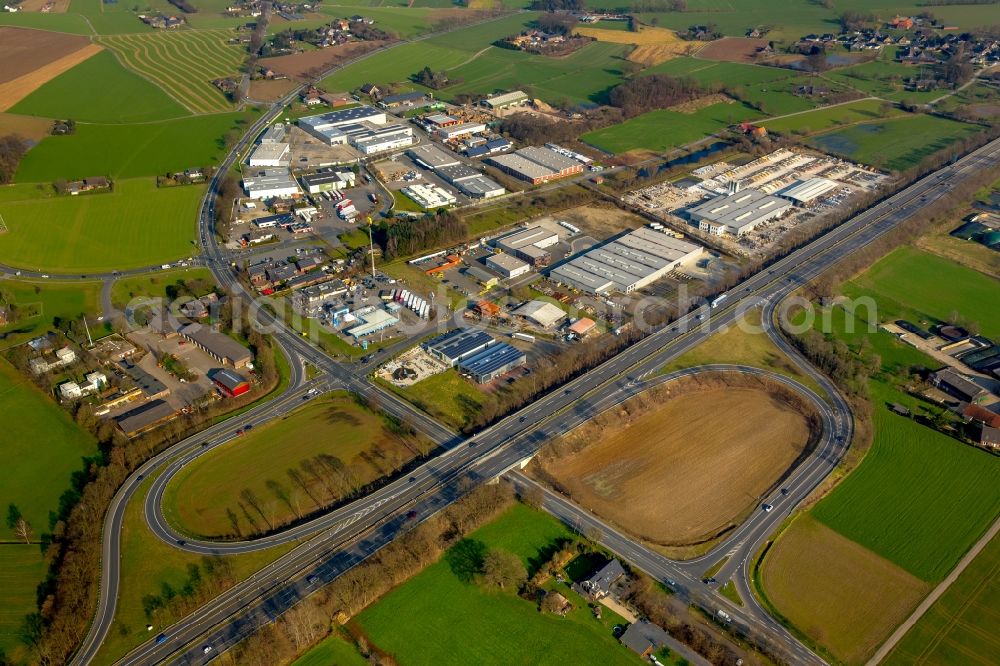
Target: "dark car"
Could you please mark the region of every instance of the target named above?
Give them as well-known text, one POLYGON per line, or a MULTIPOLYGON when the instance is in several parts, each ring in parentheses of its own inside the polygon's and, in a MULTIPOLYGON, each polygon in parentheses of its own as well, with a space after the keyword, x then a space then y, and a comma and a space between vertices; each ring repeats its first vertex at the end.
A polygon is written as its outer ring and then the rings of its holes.
POLYGON ((162 633, 157 636, 155 640, 155 644, 159 645, 164 643, 167 639, 167 635, 162 633))
POLYGON ((787 488, 782 488, 780 491, 781 495, 786 496, 784 495, 788 495, 789 491, 787 488))
POLYGON ((415 510, 411 510, 407 512, 406 517, 407 520, 412 520, 416 518, 417 516, 417 511, 415 510))

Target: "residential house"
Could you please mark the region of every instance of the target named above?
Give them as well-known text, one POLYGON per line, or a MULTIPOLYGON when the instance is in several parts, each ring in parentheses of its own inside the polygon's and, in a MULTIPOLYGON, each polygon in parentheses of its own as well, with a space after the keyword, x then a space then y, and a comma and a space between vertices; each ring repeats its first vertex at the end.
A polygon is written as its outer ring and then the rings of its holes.
POLYGON ((610 593, 613 584, 626 574, 620 562, 616 559, 612 559, 588 578, 580 583, 580 587, 593 598, 598 599, 605 597, 610 593))

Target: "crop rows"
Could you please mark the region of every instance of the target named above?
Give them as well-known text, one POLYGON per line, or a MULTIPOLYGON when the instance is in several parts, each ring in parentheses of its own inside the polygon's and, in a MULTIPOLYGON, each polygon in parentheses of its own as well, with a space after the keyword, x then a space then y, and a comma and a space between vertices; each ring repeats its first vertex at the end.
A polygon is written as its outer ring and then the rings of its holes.
POLYGON ((121 35, 100 38, 102 43, 114 50, 124 64, 160 86, 170 95, 194 113, 210 113, 231 110, 231 105, 210 81, 220 78, 232 77, 237 73, 242 59, 242 50, 237 46, 227 44, 226 40, 234 33, 224 30, 185 31, 121 35))

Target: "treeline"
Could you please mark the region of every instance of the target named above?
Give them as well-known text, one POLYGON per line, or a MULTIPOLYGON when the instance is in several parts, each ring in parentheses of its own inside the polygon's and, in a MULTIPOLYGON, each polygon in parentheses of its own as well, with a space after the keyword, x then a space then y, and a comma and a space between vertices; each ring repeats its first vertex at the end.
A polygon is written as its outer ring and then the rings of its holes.
POLYGON ((939 6, 962 5, 985 5, 998 4, 999 0, 924 0, 918 4, 924 6, 939 6))
MULTIPOLYGON (((445 551, 475 529, 493 519, 513 504, 514 495, 507 484, 480 485, 436 516, 430 518, 400 536, 374 554, 295 606, 271 624, 267 625, 221 656, 220 661, 223 665, 264 666, 288 662, 331 633, 335 627, 361 611, 395 587, 405 582, 439 559, 445 551)), ((394 662, 371 647, 363 636, 357 635, 354 641, 362 654, 374 664, 389 664, 394 662)))
POLYGON ((582 119, 569 121, 556 121, 528 113, 515 113, 502 119, 499 130, 504 134, 523 144, 534 145, 542 145, 548 142, 563 143, 574 140, 581 134, 622 122, 625 118, 621 111, 614 107, 601 107, 581 113, 582 119))
POLYGON ((429 214, 419 218, 395 218, 381 223, 374 229, 374 238, 381 248, 386 259, 390 259, 417 254, 429 248, 434 248, 464 241, 469 235, 469 228, 461 218, 449 211, 440 211, 435 214, 429 214))
POLYGON ((609 101, 612 105, 621 109, 627 119, 651 110, 669 107, 704 96, 710 91, 705 89, 694 79, 687 77, 677 78, 661 74, 655 74, 636 78, 616 86, 610 93, 609 101))
POLYGON ((412 80, 416 83, 435 90, 441 89, 449 85, 460 83, 460 80, 450 80, 445 70, 433 71, 429 66, 425 66, 424 68, 413 75, 412 80))
MULTIPOLYGON (((250 393, 224 402, 207 402, 193 407, 191 411, 139 437, 129 440, 116 430, 111 421, 95 414, 93 406, 79 403, 73 407, 72 416, 80 427, 93 433, 99 444, 100 454, 85 461, 85 468, 73 474, 70 488, 60 498, 58 511, 50 514, 49 532, 41 534, 41 547, 49 566, 49 573, 37 589, 39 610, 25 617, 19 635, 36 662, 44 664, 65 664, 85 635, 97 604, 101 568, 103 523, 109 504, 126 478, 148 459, 175 443, 201 430, 207 423, 232 410, 247 406, 274 388, 278 382, 278 371, 274 356, 277 351, 262 334, 251 330, 246 337, 255 354, 255 365, 262 381, 250 393)), ((10 359, 27 377, 27 356, 11 354, 10 359)))
POLYGON ((193 14, 198 12, 198 9, 192 5, 186 0, 168 0, 169 3, 176 7, 184 13, 189 14, 193 14))
POLYGON ((536 11, 554 12, 559 11, 569 11, 578 12, 586 10, 585 0, 533 0, 529 8, 536 11))
POLYGON ((7 184, 13 182, 17 170, 20 162, 26 153, 29 147, 28 143, 19 135, 13 134, 0 137, 0 184, 7 184))

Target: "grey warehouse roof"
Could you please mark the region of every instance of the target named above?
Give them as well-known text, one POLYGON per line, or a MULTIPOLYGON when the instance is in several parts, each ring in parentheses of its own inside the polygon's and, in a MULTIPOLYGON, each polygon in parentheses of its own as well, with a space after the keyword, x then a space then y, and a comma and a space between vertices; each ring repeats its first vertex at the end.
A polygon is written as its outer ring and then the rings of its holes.
POLYGON ((510 365, 526 359, 526 355, 520 350, 507 343, 498 343, 460 362, 459 368, 474 375, 485 375, 510 365))
POLYGON ((407 152, 410 157, 429 168, 436 169, 446 166, 459 164, 460 160, 437 147, 432 145, 425 144, 411 148, 407 152))
POLYGON ((697 221, 703 220, 737 229, 758 223, 762 218, 769 218, 791 207, 791 203, 781 198, 769 195, 757 190, 749 189, 732 194, 715 197, 706 202, 689 209, 690 216, 697 221))

